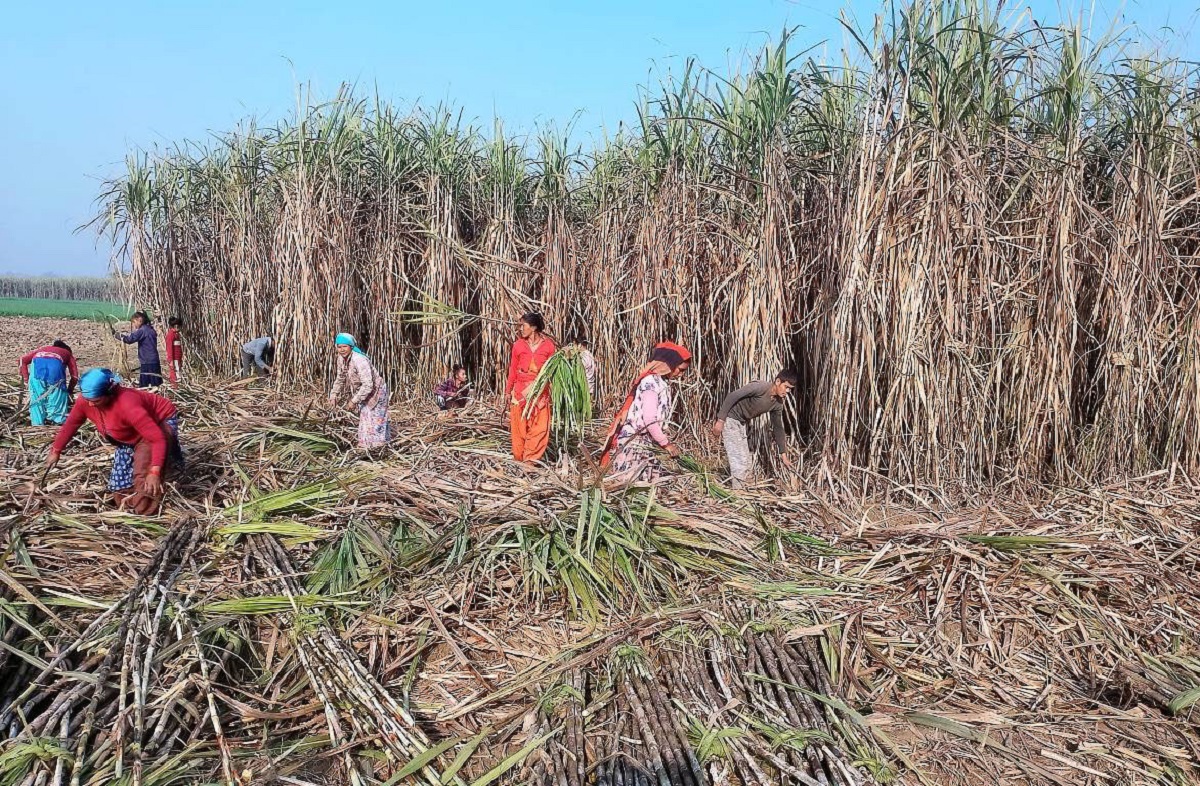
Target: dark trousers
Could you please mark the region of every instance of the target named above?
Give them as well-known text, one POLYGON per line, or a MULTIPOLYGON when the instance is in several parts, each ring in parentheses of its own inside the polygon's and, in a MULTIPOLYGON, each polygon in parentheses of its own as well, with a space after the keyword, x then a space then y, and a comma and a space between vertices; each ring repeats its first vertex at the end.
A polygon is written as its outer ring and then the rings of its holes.
POLYGON ((139 379, 138 388, 156 387, 161 385, 163 381, 160 364, 142 364, 139 369, 139 379))
POLYGON ((456 397, 447 397, 435 394, 435 400, 440 410, 445 411, 464 408, 468 399, 456 397))

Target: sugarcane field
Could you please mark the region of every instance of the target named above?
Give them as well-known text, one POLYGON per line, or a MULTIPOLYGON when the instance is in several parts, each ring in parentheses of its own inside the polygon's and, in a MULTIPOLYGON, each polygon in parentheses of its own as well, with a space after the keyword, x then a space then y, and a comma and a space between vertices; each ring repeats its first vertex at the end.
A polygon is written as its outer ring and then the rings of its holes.
POLYGON ((889 3, 847 34, 847 51, 827 56, 800 28, 783 30, 735 69, 687 60, 638 95, 637 119, 588 142, 552 121, 521 133, 439 102, 404 103, 358 85, 323 93, 304 87, 290 116, 130 151, 122 175, 100 182, 87 228, 113 256, 110 278, 0 277, 11 306, 0 328, 0 786, 400 786, 887 786, 1200 785, 1200 68, 1126 29, 1102 34, 1077 21, 1051 25, 983 0, 889 3))

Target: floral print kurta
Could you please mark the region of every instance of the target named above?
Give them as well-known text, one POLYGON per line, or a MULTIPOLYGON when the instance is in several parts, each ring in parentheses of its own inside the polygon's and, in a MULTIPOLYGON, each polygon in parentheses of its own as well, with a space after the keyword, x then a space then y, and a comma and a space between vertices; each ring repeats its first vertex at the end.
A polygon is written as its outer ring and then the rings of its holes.
POLYGON ((672 418, 673 402, 669 385, 661 376, 652 374, 643 378, 638 385, 628 413, 616 436, 616 450, 613 456, 612 465, 615 479, 625 482, 641 480, 654 481, 661 475, 662 468, 657 457, 659 448, 669 443, 664 428, 672 418))
POLYGON ((350 395, 350 403, 358 409, 359 416, 358 437, 358 446, 365 449, 384 445, 390 438, 390 426, 388 418, 389 391, 385 381, 366 355, 359 352, 353 352, 346 358, 338 358, 337 364, 338 372, 329 400, 335 404, 347 391, 350 395))

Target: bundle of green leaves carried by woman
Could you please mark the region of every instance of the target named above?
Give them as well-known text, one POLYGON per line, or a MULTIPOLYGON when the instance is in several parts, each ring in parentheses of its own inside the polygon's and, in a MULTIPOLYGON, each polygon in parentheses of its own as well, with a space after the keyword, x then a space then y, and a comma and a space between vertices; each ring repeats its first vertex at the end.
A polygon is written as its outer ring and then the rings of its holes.
POLYGON ((581 348, 575 344, 556 351, 539 370, 526 395, 526 417, 530 414, 533 406, 548 389, 551 403, 552 436, 561 447, 582 439, 585 426, 592 418, 593 413, 591 397, 585 368, 580 356, 581 348))

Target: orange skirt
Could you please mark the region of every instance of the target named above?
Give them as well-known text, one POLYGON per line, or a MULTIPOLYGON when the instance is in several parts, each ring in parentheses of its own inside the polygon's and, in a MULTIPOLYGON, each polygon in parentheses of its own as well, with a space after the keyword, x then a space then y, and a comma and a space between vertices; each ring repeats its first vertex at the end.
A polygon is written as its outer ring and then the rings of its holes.
POLYGON ((520 403, 510 406, 510 426, 512 445, 512 453, 515 460, 525 462, 533 462, 542 458, 548 445, 551 417, 551 410, 548 404, 536 406, 527 419, 524 415, 524 404, 520 403))

